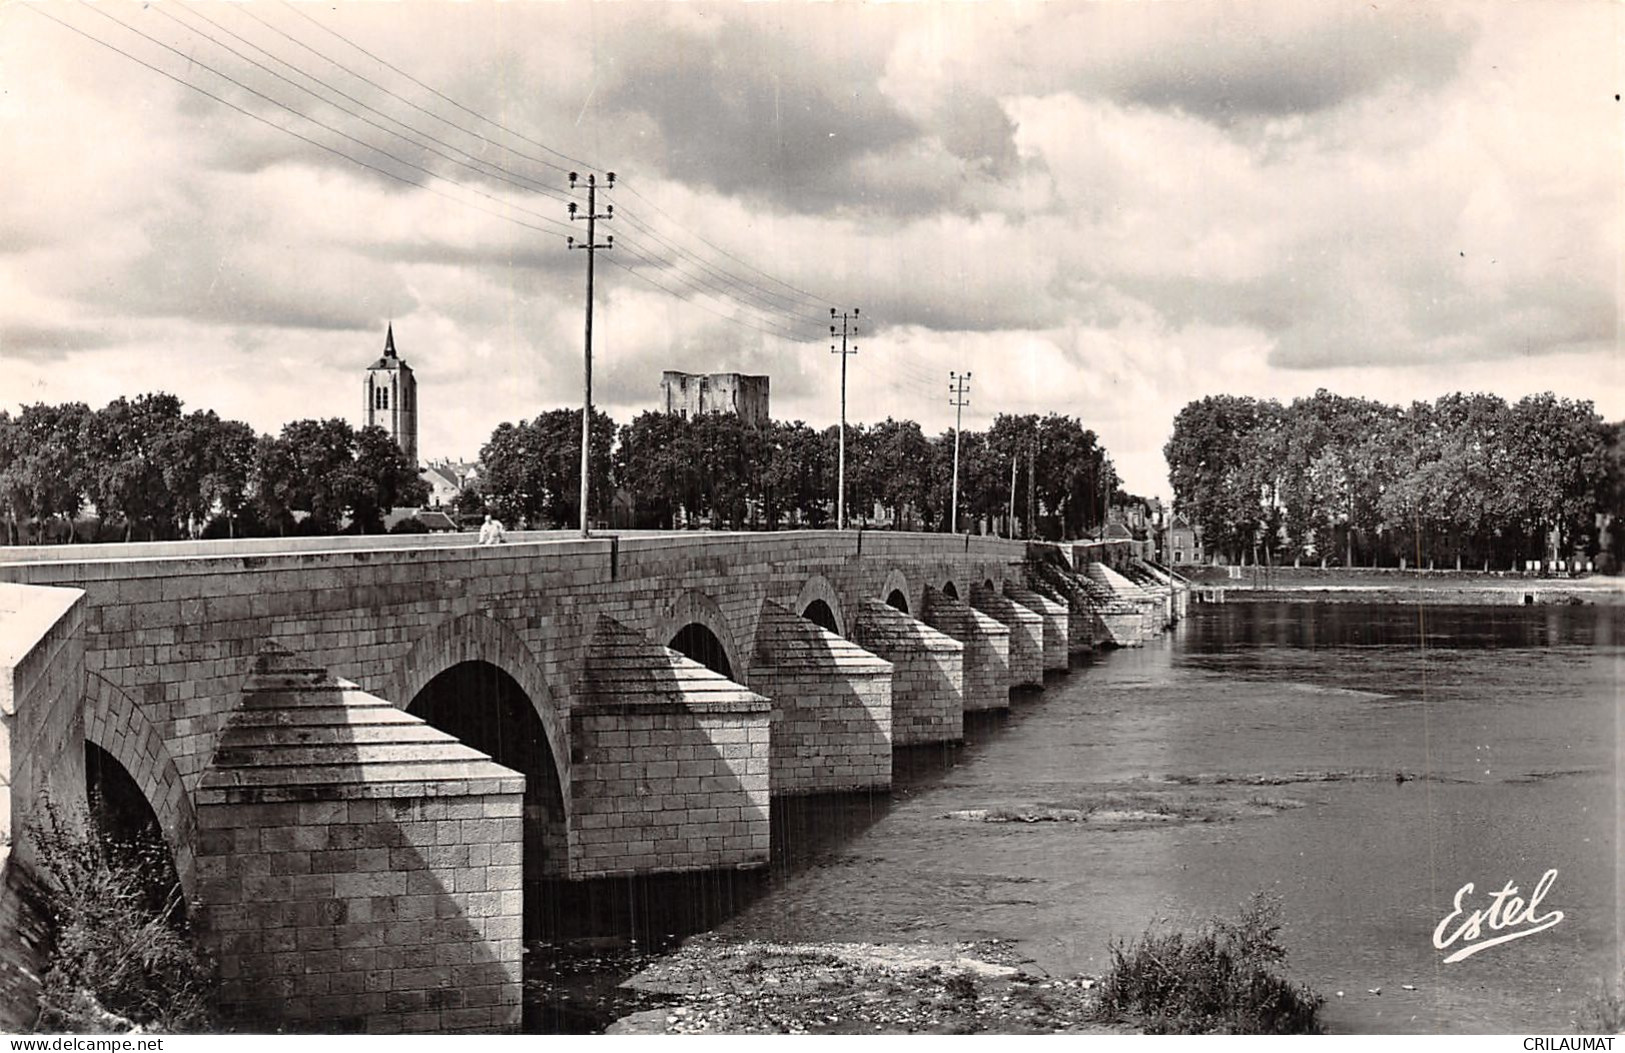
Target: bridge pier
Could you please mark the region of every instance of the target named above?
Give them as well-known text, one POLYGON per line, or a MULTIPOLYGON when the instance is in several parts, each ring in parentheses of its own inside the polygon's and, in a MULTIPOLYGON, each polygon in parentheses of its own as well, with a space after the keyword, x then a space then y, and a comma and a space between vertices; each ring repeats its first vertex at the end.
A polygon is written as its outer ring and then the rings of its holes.
MULTIPOLYGON (((1042 684, 1044 619, 1002 595, 997 585, 1028 549, 1005 539, 882 532, 788 531, 769 534, 624 534, 615 539, 512 533, 504 546, 478 546, 465 537, 278 538, 0 549, 0 596, 84 596, 48 617, 33 640, 0 648, 0 768, 12 841, 0 893, 0 935, 31 931, 13 882, 30 847, 22 832, 46 785, 59 805, 83 801, 87 740, 123 767, 149 805, 173 853, 183 889, 231 974, 233 1011, 281 1026, 439 1031, 509 1029, 524 886, 547 879, 761 866, 769 858, 768 796, 889 786, 893 744, 962 734, 964 711, 1008 707, 1010 687, 1042 684), (847 630, 863 597, 893 596, 945 639, 880 657, 769 601, 797 599, 797 609, 847 630), (245 671, 265 640, 278 640, 308 658, 264 669, 251 694, 284 698, 274 720, 243 694, 245 671), (447 758, 504 772, 494 782, 424 775, 447 758), (479 721, 454 719, 489 680, 494 738, 479 721), (974 581, 987 582, 979 611, 927 585, 950 583, 965 596, 974 581), (947 701, 955 684, 948 638, 958 643, 958 712, 947 701), (320 741, 273 741, 275 728, 317 734, 320 741), (344 753, 343 763, 314 765, 321 749, 344 753), (357 684, 320 678, 317 666, 341 672, 357 684), (666 649, 680 638, 699 666, 666 649), (285 682, 308 659, 310 683, 285 682), (449 916, 413 916, 442 901, 449 916), (457 750, 499 752, 501 764, 457 750)), ((28 964, 0 949, 0 995, 28 964)), ((24 622, 0 616, 0 644, 24 622)))
POLYGON ((1159 623, 1156 627, 1157 632, 1163 631, 1176 620, 1173 590, 1143 562, 1134 559, 1120 572, 1144 593, 1157 602, 1159 623))
POLYGON ((224 1016, 242 1024, 316 1030, 485 1032, 517 1030, 520 1020, 522 915, 521 815, 524 778, 391 705, 270 645, 260 655, 196 792, 199 835, 197 920, 203 940, 217 956, 221 980, 219 1003, 224 1016))
POLYGON ((899 746, 960 741, 963 737, 963 715, 965 708, 965 645, 879 600, 867 599, 860 602, 852 619, 851 640, 862 648, 892 663, 892 745, 899 746))
POLYGON ((1007 598, 985 582, 972 589, 970 605, 1005 625, 1010 633, 1009 658, 1009 685, 1011 689, 1043 686, 1044 634, 1042 616, 1007 598))
POLYGON ((1095 562, 1088 565, 1087 572, 1090 578, 1108 589, 1117 600, 1132 605, 1141 618, 1141 640, 1161 632, 1164 627, 1162 620, 1163 605, 1160 601, 1128 578, 1103 563, 1095 562))
POLYGON ((1146 636, 1144 620, 1140 608, 1130 601, 1119 596, 1105 580, 1097 577, 1092 569, 1102 565, 1090 562, 1084 569, 1084 573, 1075 575, 1074 579, 1083 587, 1104 638, 1101 642, 1121 647, 1142 645, 1146 636))
POLYGON ((964 694, 963 708, 966 713, 1009 708, 1009 667, 1010 630, 999 621, 928 585, 924 591, 923 622, 963 644, 964 694))
POLYGON ((569 877, 579 879, 669 871, 765 866, 769 859, 770 701, 605 616, 599 616, 571 712, 572 772, 569 877))
POLYGON ((1039 615, 1041 622, 1042 650, 1042 667, 1044 671, 1065 671, 1069 666, 1069 638, 1068 613, 1065 606, 1023 586, 1006 581, 1002 592, 1006 598, 1039 615))
POLYGON ((1066 608, 1068 615, 1068 645, 1069 657, 1092 651, 1098 640, 1104 638, 1097 626, 1097 620, 1088 601, 1087 593, 1071 571, 1049 563, 1038 563, 1033 566, 1029 582, 1034 590, 1066 608))
POLYGON ((761 604, 749 677, 750 687, 772 701, 770 784, 772 795, 814 794, 886 787, 891 783, 892 715, 892 664, 768 599, 761 604))

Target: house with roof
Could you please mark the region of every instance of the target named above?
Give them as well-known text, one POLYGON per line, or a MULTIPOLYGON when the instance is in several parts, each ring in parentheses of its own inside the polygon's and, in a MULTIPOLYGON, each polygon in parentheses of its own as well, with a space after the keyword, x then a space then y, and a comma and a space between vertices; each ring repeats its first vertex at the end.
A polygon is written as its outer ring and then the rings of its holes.
POLYGON ((1200 530, 1182 516, 1176 514, 1171 521, 1166 533, 1164 551, 1171 566, 1199 564, 1205 561, 1200 530))

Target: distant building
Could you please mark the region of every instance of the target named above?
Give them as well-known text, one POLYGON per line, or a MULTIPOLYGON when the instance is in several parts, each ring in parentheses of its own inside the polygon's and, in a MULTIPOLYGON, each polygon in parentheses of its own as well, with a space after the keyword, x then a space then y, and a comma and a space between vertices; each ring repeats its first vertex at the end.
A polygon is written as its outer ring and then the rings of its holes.
POLYGON ((1205 560, 1200 532, 1182 516, 1174 515, 1168 530, 1165 550, 1170 564, 1174 566, 1203 563, 1205 560))
POLYGON ((734 413, 750 425, 766 425, 769 421, 769 377, 736 373, 725 373, 698 375, 669 370, 663 372, 661 384, 664 411, 688 418, 707 413, 734 413))
POLYGON ((448 460, 430 460, 421 468, 419 476, 430 489, 430 506, 451 505, 478 476, 478 465, 448 460))
POLYGON ((381 427, 396 441, 411 464, 418 465, 418 412, 415 378, 411 369, 396 353, 391 323, 387 332, 383 356, 367 368, 364 384, 364 425, 381 427))

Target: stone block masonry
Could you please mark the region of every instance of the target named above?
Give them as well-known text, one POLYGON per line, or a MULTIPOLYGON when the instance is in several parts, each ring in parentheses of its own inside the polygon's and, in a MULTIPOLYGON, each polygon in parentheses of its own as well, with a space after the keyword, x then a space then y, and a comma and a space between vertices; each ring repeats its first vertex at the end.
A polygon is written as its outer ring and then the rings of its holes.
POLYGON ((524 778, 384 702, 272 645, 261 653, 198 789, 198 929, 219 964, 221 1011, 239 1026, 314 1031, 421 1032, 505 1032, 517 1030, 520 1018, 523 905, 521 845, 524 778))
POLYGON ((963 738, 965 644, 878 600, 860 600, 849 635, 854 643, 892 663, 892 741, 894 746, 958 741, 963 738))
POLYGON ((1037 592, 1011 582, 1006 582, 1003 590, 1005 597, 1038 614, 1042 621, 1043 658, 1042 662, 1044 671, 1065 671, 1069 666, 1069 620, 1066 606, 1037 592))
POLYGON ((1104 628, 1097 626, 1098 621, 1089 604, 1086 591, 1072 572, 1047 562, 1037 562, 1029 567, 1029 585, 1037 592, 1065 606, 1068 612, 1068 648, 1071 655, 1090 652, 1096 643, 1104 641, 1104 628))
POLYGON ((1040 615, 1005 597, 1002 593, 982 584, 972 590, 970 602, 971 606, 1004 624, 1010 631, 1010 650, 1009 665, 1011 689, 1043 686, 1044 637, 1043 620, 1040 615))
POLYGON ((77 822, 85 805, 85 783, 82 700, 85 686, 83 593, 79 590, 0 584, 0 830, 6 835, 0 846, 0 1032, 32 1031, 46 948, 48 915, 33 848, 32 826, 52 822, 41 805, 48 795, 58 822, 77 822))
POLYGON ((773 720, 770 783, 773 795, 828 793, 890 786, 891 776, 892 720, 892 664, 772 602, 764 599, 758 621, 750 676, 752 689, 771 699, 773 720))
POLYGON ((991 617, 943 593, 934 587, 926 586, 922 613, 925 623, 964 645, 963 661, 964 683, 963 708, 965 712, 978 712, 996 709, 1008 709, 1010 680, 1009 667, 1010 629, 991 617))
POLYGON ((1092 562, 1085 567, 1085 572, 1090 580, 1108 589, 1119 602, 1129 604, 1139 615, 1141 623, 1139 642, 1160 632, 1165 626, 1165 606, 1162 601, 1144 590, 1138 585, 1104 563, 1092 562))
POLYGON ((571 718, 573 822, 571 826, 570 877, 578 879, 643 873, 762 866, 769 860, 770 704, 767 700, 605 616, 598 617, 571 718))
MULTIPOLYGON (((464 819, 445 818, 475 798, 511 797, 504 775, 482 782, 447 773, 487 760, 449 751, 422 765, 412 760, 436 732, 388 709, 407 706, 459 664, 480 662, 509 676, 536 710, 550 760, 525 774, 558 780, 558 805, 523 835, 557 871, 529 878, 756 864, 766 859, 768 792, 809 793, 890 782, 893 666, 835 637, 786 633, 782 607, 759 633, 764 601, 823 599, 844 631, 861 600, 901 590, 916 615, 929 588, 1005 581, 1028 547, 1000 539, 886 532, 784 531, 768 534, 636 533, 588 539, 513 531, 504 546, 479 546, 465 536, 304 538, 0 548, 0 581, 83 591, 81 646, 48 644, 49 667, 69 670, 77 691, 17 694, 57 700, 30 712, 53 730, 82 713, 82 732, 6 729, 9 802, 33 806, 40 785, 83 788, 83 741, 94 742, 130 774, 154 810, 200 924, 232 936, 227 961, 243 1013, 274 1012, 278 1026, 329 1030, 348 1026, 436 1031, 509 1024, 502 1012, 420 982, 430 951, 379 952, 360 980, 326 959, 300 956, 323 951, 321 927, 355 925, 363 896, 330 894, 316 860, 390 882, 376 855, 320 855, 413 847, 429 865, 412 883, 437 882, 455 904, 426 939, 438 963, 517 966, 517 945, 496 934, 520 921, 493 922, 467 898, 491 891, 509 854, 538 870, 507 832, 489 847, 462 841, 464 819), (657 705, 639 707, 636 686, 584 669, 600 615, 659 645, 694 622, 715 634, 739 683, 715 678, 731 701, 694 682, 657 705), (274 639, 302 656, 297 664, 344 674, 299 685, 343 700, 274 716, 248 705, 243 689, 263 642, 274 639), (313 826, 335 830, 336 841, 283 852, 274 846, 313 826), (343 803, 345 811, 320 821, 309 808, 343 803), (397 817, 378 810, 392 800, 407 810, 397 817), (294 975, 298 992, 273 1006, 294 975), (474 930, 467 963, 456 947, 474 930), (272 728, 318 740, 277 739, 272 728), (205 868, 211 898, 198 895, 205 868)), ((961 604, 963 628, 940 630, 963 643, 966 708, 1008 706, 1010 629, 961 604)), ((365 948, 392 948, 409 930, 399 926, 365 948)), ((365 940, 355 928, 333 939, 365 940)))

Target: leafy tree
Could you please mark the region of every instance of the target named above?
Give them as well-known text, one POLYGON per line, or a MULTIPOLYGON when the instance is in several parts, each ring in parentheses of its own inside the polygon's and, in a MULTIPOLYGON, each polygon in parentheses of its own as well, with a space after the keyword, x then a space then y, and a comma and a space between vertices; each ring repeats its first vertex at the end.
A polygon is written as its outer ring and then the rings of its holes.
POLYGON ((355 527, 361 533, 383 532, 383 516, 394 507, 421 507, 428 502, 428 486, 420 477, 416 465, 409 461, 402 449, 384 429, 376 426, 365 426, 355 436, 355 455, 344 485, 346 504, 355 527))
POLYGON ((1277 420, 1279 415, 1252 398, 1218 395, 1187 404, 1175 418, 1173 434, 1164 448, 1173 484, 1175 510, 1198 525, 1209 548, 1226 552, 1235 561, 1254 545, 1261 522, 1265 520, 1262 492, 1265 474, 1254 461, 1268 450, 1252 436, 1265 422, 1277 420))
POLYGON ((72 520, 83 507, 89 483, 87 433, 91 412, 82 402, 57 405, 37 404, 26 406, 16 418, 0 412, 0 496, 8 521, 8 533, 20 541, 31 523, 42 523, 58 516, 68 519, 72 541, 72 520))
POLYGON ((217 508, 226 520, 227 536, 237 536, 237 522, 251 501, 250 489, 257 438, 252 428, 240 421, 219 419, 212 411, 192 414, 190 426, 206 445, 201 455, 202 473, 198 484, 205 516, 217 508))
POLYGON ((688 494, 690 468, 687 421, 675 414, 646 411, 621 428, 619 440, 614 456, 614 476, 617 483, 633 494, 636 506, 635 521, 639 526, 672 528, 688 494))
POLYGON ((262 440, 256 455, 257 501, 265 519, 287 533, 293 529, 296 511, 308 513, 297 531, 310 534, 334 534, 339 530, 353 485, 350 471, 354 458, 355 432, 341 417, 323 420, 305 419, 285 425, 279 438, 262 440))
POLYGON ((93 415, 88 425, 92 496, 104 520, 123 520, 127 541, 139 525, 149 538, 172 535, 186 505, 195 507, 198 500, 193 494, 177 493, 171 484, 185 487, 196 483, 197 474, 189 469, 182 428, 181 401, 174 396, 163 392, 117 399, 93 415))
POLYGON ((814 528, 822 527, 829 521, 835 488, 835 449, 830 440, 834 434, 817 432, 801 421, 790 423, 773 422, 768 433, 768 452, 762 478, 764 509, 768 529, 776 529, 781 518, 793 514, 801 523, 814 528))
POLYGON ((857 431, 855 444, 849 439, 848 480, 861 503, 849 505, 849 510, 860 511, 865 518, 877 504, 889 510, 895 527, 901 529, 909 525, 908 514, 911 509, 930 520, 933 514, 930 446, 917 422, 888 419, 857 431))
MULTIPOLYGON (((482 483, 487 506, 502 520, 513 524, 522 518, 533 524, 571 525, 579 521, 581 410, 559 409, 542 413, 530 422, 500 424, 480 453, 484 472, 482 483)), ((592 518, 603 518, 611 500, 611 451, 616 435, 614 422, 605 413, 594 411, 591 430, 592 518)))

